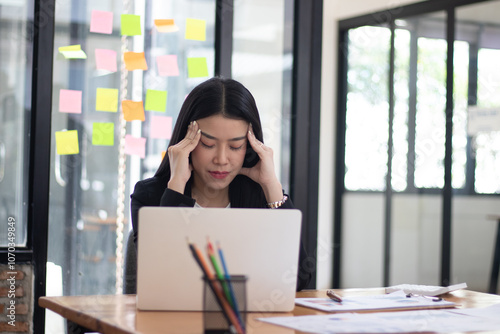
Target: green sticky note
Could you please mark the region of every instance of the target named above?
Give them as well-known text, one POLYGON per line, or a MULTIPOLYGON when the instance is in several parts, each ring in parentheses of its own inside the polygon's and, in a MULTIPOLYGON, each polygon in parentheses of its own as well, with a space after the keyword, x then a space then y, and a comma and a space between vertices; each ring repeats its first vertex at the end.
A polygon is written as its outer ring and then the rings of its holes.
POLYGON ((92 140, 92 144, 98 146, 114 146, 114 123, 111 122, 107 123, 101 123, 96 122, 93 123, 92 140))
POLYGON ((152 111, 154 111, 165 112, 166 108, 167 98, 167 91, 163 91, 155 90, 148 89, 146 93, 145 110, 152 111))
POLYGON ((207 62, 205 57, 196 57, 194 58, 188 58, 187 60, 188 72, 188 77, 191 78, 204 77, 208 77, 208 71, 207 62))
POLYGON ((72 130, 68 131, 56 131, 55 134, 56 144, 56 148, 57 154, 62 155, 67 155, 78 154, 79 152, 78 134, 77 130, 72 130))
POLYGON ((140 20, 140 16, 138 15, 126 14, 122 14, 121 17, 121 35, 133 36, 142 34, 141 29, 140 20))
POLYGON ((117 112, 118 108, 118 89, 97 88, 96 99, 96 110, 99 111, 113 112, 117 112))

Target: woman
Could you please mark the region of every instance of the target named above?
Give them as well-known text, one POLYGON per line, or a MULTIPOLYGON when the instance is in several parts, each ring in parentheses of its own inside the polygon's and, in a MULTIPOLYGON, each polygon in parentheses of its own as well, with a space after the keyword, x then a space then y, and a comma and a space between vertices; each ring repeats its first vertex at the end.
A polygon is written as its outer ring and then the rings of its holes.
MULTIPOLYGON (((143 206, 185 206, 247 208, 293 208, 292 202, 283 192, 281 184, 275 174, 272 149, 263 144, 262 129, 258 112, 253 96, 244 86, 235 80, 216 77, 202 83, 193 89, 182 105, 166 154, 154 177, 138 182, 131 197, 131 210, 135 241, 137 242, 138 220, 138 211, 143 206)), ((310 280, 311 274, 305 270, 306 252, 301 244, 297 290, 304 289, 310 280)))

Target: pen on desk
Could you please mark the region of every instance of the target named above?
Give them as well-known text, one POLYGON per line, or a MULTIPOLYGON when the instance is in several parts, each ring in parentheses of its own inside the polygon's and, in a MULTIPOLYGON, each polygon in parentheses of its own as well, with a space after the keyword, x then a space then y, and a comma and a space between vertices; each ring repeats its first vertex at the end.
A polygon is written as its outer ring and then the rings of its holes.
POLYGON ((342 302, 342 298, 338 295, 332 290, 327 290, 327 292, 326 293, 329 298, 335 301, 340 303, 342 302))
POLYGON ((226 264, 222 249, 219 242, 217 242, 217 247, 219 256, 225 275, 228 284, 229 292, 232 303, 233 308, 238 318, 243 329, 245 329, 245 326, 243 321, 242 320, 238 305, 230 279, 230 275, 226 264))
POLYGON ((224 297, 223 292, 221 288, 217 283, 214 276, 209 267, 204 259, 203 255, 196 245, 188 240, 187 241, 192 254, 208 281, 209 286, 214 294, 219 305, 223 313, 227 319, 229 324, 234 327, 234 328, 238 334, 243 334, 245 333, 240 324, 235 314, 228 301, 224 297))

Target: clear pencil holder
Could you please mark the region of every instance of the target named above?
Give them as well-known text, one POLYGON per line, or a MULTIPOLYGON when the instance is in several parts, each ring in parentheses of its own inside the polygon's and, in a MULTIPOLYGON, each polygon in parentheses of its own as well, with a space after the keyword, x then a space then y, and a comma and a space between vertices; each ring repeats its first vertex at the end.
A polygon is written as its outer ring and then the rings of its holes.
POLYGON ((222 303, 227 303, 242 329, 244 330, 246 322, 246 302, 246 285, 247 277, 243 275, 233 275, 228 279, 221 281, 217 279, 210 280, 204 277, 203 300, 203 312, 204 334, 229 334, 236 333, 235 329, 231 321, 231 317, 221 307, 221 303, 214 293, 214 288, 219 291, 219 296, 222 296, 224 300, 222 303))

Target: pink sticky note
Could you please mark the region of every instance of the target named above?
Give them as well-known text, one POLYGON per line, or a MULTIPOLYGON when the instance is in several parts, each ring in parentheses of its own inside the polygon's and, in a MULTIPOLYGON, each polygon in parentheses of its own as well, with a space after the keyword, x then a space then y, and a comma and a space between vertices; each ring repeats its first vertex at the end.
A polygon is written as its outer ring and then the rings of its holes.
POLYGON ((59 96, 59 111, 66 113, 82 113, 82 91, 61 89, 59 96))
POLYGON ((132 155, 137 155, 141 157, 141 158, 145 158, 145 150, 146 138, 138 137, 134 137, 130 135, 126 135, 125 138, 125 154, 132 155))
POLYGON ((106 11, 92 10, 91 15, 90 32, 106 34, 111 34, 113 27, 113 12, 106 11))
POLYGON ((158 72, 160 76, 179 76, 179 69, 177 59, 177 55, 164 55, 156 57, 158 72))
POLYGON ((116 51, 112 50, 104 49, 95 49, 95 54, 96 68, 99 69, 107 70, 112 72, 116 72, 117 70, 117 55, 116 51))
POLYGON ((151 138, 170 139, 172 134, 172 117, 160 116, 152 116, 151 123, 151 138))

